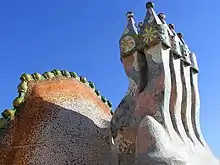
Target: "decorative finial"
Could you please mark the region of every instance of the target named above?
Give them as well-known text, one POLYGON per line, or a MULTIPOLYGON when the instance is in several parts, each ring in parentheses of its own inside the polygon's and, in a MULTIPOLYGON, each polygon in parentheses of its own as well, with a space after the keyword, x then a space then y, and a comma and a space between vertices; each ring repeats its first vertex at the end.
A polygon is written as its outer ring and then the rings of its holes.
POLYGON ((154 4, 152 2, 148 2, 146 5, 146 7, 147 9, 152 8, 154 8, 154 4))
POLYGON ((121 56, 122 56, 130 51, 135 48, 136 44, 135 42, 135 38, 137 38, 139 32, 137 27, 136 24, 136 23, 133 17, 134 17, 134 16, 133 12, 127 12, 126 17, 127 15, 127 25, 123 33, 121 38, 120 39, 119 44, 120 42, 120 48, 121 56))
POLYGON ((161 20, 165 20, 166 19, 166 15, 163 13, 159 13, 158 16, 161 20))
POLYGON ((200 72, 199 71, 198 65, 195 53, 191 52, 190 55, 191 66, 196 73, 200 72))
POLYGON ((173 24, 169 24, 169 28, 173 30, 175 30, 175 25, 173 24))
POLYGON ((183 34, 179 32, 178 34, 177 32, 177 35, 183 44, 184 45, 186 45, 186 43, 185 43, 183 34))
POLYGON ((131 18, 133 18, 134 17, 134 13, 132 12, 127 12, 126 15, 128 19, 131 18))
POLYGON ((144 21, 144 27, 145 25, 150 26, 152 26, 156 25, 163 24, 161 20, 159 18, 154 10, 154 4, 152 2, 148 2, 146 5, 147 10, 146 15, 144 21))
POLYGON ((192 64, 191 63, 189 55, 190 51, 185 41, 184 42, 183 34, 181 33, 177 33, 177 35, 182 43, 183 44, 182 47, 182 52, 184 59, 185 63, 188 65, 192 64))
MULTIPOLYGON (((161 21, 166 27, 169 35, 172 36, 174 35, 173 31, 169 28, 166 22, 166 15, 163 13, 159 13, 158 16, 161 21)), ((167 39, 168 43, 169 43, 169 42, 167 39)))
POLYGON ((139 33, 143 33, 144 31, 143 26, 144 28, 144 26, 143 22, 139 22, 138 25, 138 27, 139 33))
POLYGON ((138 25, 139 28, 142 28, 143 26, 143 22, 139 22, 138 25))
POLYGON ((134 13, 132 12, 128 12, 126 13, 127 21, 128 21, 127 26, 123 35, 130 33, 137 34, 138 34, 138 32, 134 18, 134 13))
POLYGON ((183 39, 183 34, 181 33, 177 33, 177 36, 181 39, 183 39))
POLYGON ((165 21, 166 17, 164 13, 161 13, 159 14, 158 15, 159 18, 163 24, 166 24, 166 19, 165 21))

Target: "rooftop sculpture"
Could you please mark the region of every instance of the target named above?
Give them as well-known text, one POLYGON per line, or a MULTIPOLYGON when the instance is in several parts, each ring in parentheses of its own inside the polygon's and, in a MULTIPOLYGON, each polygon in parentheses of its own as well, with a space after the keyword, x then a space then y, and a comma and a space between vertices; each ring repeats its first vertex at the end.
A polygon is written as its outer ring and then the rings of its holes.
POLYGON ((21 83, 18 87, 19 96, 14 100, 12 109, 8 109, 3 112, 0 121, 0 165, 15 165, 46 164, 99 165, 198 165, 219 165, 218 161, 213 155, 202 135, 199 123, 199 112, 200 108, 198 86, 198 75, 199 71, 195 55, 186 44, 181 33, 176 33, 173 24, 167 24, 163 13, 156 15, 153 4, 149 1, 146 6, 147 10, 145 19, 137 27, 132 12, 127 13, 128 22, 120 41, 121 60, 129 80, 129 89, 113 114, 111 110, 111 103, 96 89, 94 84, 73 72, 54 70, 43 74, 35 73, 31 75, 25 74, 21 76, 21 83))
POLYGON ((128 91, 125 97, 124 97, 114 113, 111 123, 112 134, 118 151, 118 157, 120 164, 170 164, 204 165, 211 164, 218 164, 203 137, 200 129, 199 116, 200 105, 197 79, 199 70, 194 52, 190 51, 181 33, 176 33, 173 24, 166 25, 165 14, 161 13, 158 16, 155 12, 153 3, 149 2, 146 4, 147 12, 144 21, 139 23, 137 28, 134 18, 134 14, 130 12, 127 13, 128 24, 120 40, 121 60, 130 83, 128 91))

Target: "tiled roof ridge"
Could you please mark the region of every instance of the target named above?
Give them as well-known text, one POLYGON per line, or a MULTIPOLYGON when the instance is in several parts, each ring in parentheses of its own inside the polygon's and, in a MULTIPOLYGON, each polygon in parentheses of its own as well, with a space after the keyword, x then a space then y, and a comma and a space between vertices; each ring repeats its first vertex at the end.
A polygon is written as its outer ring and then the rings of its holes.
POLYGON ((46 72, 42 74, 38 73, 28 74, 22 74, 20 78, 21 82, 17 87, 18 92, 18 96, 14 99, 13 104, 13 108, 11 109, 7 109, 2 112, 2 119, 0 116, 0 129, 6 128, 5 127, 8 121, 12 120, 15 116, 17 111, 18 110, 20 105, 25 101, 25 96, 28 89, 28 82, 32 81, 49 80, 54 77, 67 77, 75 79, 90 87, 94 92, 103 102, 105 104, 110 108, 111 114, 113 114, 112 110, 111 109, 112 105, 110 101, 100 94, 99 90, 97 90, 93 82, 89 81, 84 77, 83 76, 79 76, 74 72, 70 72, 65 70, 61 70, 55 69, 54 70, 47 72, 46 72))

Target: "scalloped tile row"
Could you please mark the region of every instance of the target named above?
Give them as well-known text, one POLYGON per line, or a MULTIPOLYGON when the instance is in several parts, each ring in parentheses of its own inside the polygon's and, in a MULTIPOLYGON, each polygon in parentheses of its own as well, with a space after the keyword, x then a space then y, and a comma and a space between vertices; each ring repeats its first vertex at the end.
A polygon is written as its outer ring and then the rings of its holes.
POLYGON ((18 108, 24 101, 24 97, 26 92, 27 92, 28 86, 28 82, 31 81, 35 81, 39 80, 50 79, 56 76, 60 76, 73 78, 76 79, 89 86, 103 102, 104 103, 110 108, 111 114, 113 114, 113 111, 111 110, 112 106, 111 102, 108 100, 103 96, 101 96, 100 92, 97 90, 93 82, 87 80, 85 77, 79 76, 74 72, 70 72, 65 70, 61 70, 55 69, 53 71, 49 72, 45 72, 44 74, 34 73, 32 75, 28 74, 22 74, 20 78, 21 82, 18 86, 17 88, 19 95, 14 99, 13 104, 13 108, 11 109, 7 109, 2 112, 2 117, 4 118, 0 118, 0 128, 5 128, 6 125, 8 121, 12 120, 15 116, 18 108))

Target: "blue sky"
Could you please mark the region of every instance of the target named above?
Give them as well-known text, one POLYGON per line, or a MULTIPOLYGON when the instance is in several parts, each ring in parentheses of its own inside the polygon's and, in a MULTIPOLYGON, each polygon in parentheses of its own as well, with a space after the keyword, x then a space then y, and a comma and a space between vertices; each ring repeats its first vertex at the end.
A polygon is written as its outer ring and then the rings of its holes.
MULTIPOLYGON (((19 76, 25 72, 29 73, 38 72, 42 73, 55 68, 65 69, 71 71, 75 71, 80 74, 95 82, 101 93, 113 102, 115 108, 127 90, 128 83, 122 66, 119 59, 119 48, 118 41, 126 24, 126 19, 125 15, 127 11, 133 11, 138 22, 143 20, 145 15, 145 0, 113 0, 109 1, 91 0, 78 1, 68 0, 9 0, 0 2, 0 70, 2 70, 0 83, 1 89, 1 94, 0 111, 11 107, 13 100, 17 94, 16 87, 19 82, 19 76)), ((182 1, 172 0, 167 1, 161 0, 155 0, 155 10, 166 14, 168 24, 173 22, 176 26, 176 31, 183 33, 189 48, 197 54, 200 68, 200 74, 199 78, 201 98, 201 124, 204 135, 208 143, 216 156, 220 157, 220 105, 219 107, 220 81, 220 66, 219 39, 220 19, 217 18, 219 9, 220 1, 218 0, 201 1, 197 0, 186 0, 182 1)))

